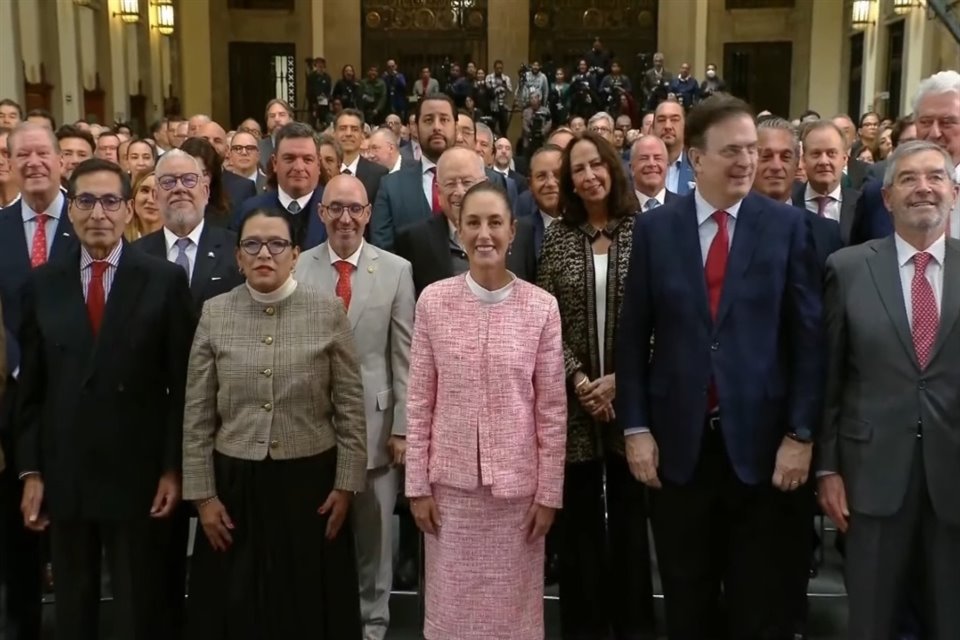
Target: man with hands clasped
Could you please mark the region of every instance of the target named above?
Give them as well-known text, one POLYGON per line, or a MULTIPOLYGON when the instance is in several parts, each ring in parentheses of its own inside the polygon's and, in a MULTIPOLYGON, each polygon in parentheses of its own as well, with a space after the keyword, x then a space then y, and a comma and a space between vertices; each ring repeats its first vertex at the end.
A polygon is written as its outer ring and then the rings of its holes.
POLYGON ((630 270, 626 283, 617 348, 616 413, 625 430, 627 459, 633 476, 655 490, 651 494, 652 523, 665 597, 667 629, 671 640, 712 638, 716 633, 717 598, 722 591, 728 616, 728 636, 736 638, 793 638, 797 590, 805 587, 796 572, 797 557, 809 558, 810 524, 793 502, 805 498, 797 489, 807 481, 815 425, 819 418, 822 389, 823 343, 821 325, 821 295, 816 258, 802 212, 750 192, 757 164, 758 137, 750 108, 739 99, 717 95, 691 109, 684 129, 697 184, 696 191, 637 217, 630 270))

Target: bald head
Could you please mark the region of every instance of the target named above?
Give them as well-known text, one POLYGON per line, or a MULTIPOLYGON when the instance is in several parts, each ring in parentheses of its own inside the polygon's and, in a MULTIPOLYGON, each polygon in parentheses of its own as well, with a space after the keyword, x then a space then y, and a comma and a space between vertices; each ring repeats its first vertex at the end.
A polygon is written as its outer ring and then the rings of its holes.
POLYGON ((187 132, 188 137, 198 137, 200 128, 204 125, 211 122, 212 120, 208 115, 202 114, 198 114, 191 117, 187 122, 188 127, 187 132))
POLYGON ((334 177, 326 184, 324 188, 322 201, 324 205, 329 205, 334 202, 349 203, 355 203, 363 205, 369 204, 366 190, 363 184, 359 179, 352 175, 341 174, 334 177), (345 201, 344 197, 349 197, 345 201))
POLYGON ((370 219, 371 211, 365 187, 361 181, 354 176, 342 174, 333 177, 326 185, 323 192, 321 218, 326 228, 330 248, 340 259, 347 259, 361 247, 364 231, 370 219))
POLYGON ((227 149, 226 132, 220 125, 215 122, 210 121, 201 125, 195 135, 208 141, 215 149, 222 160, 225 157, 227 149))
POLYGON ((455 147, 443 152, 437 164, 437 180, 439 187, 439 199, 445 215, 454 225, 458 225, 460 207, 463 197, 467 190, 475 184, 486 179, 484 161, 473 149, 455 147))

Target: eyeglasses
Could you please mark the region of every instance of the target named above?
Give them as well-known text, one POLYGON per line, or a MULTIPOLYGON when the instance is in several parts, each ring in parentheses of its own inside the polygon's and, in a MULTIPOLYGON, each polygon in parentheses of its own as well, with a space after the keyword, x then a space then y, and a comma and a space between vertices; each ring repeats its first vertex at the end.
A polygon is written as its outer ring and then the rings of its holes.
POLYGON ((231 151, 235 153, 239 153, 252 154, 258 151, 258 146, 254 145, 234 145, 230 147, 231 151))
POLYGON ((259 254, 265 245, 270 255, 275 256, 280 254, 293 245, 290 240, 274 239, 263 241, 256 239, 247 239, 240 242, 240 247, 245 253, 255 256, 259 254))
POLYGON ((589 129, 596 133, 602 134, 606 133, 607 135, 613 131, 608 127, 604 126, 593 126, 589 129))
POLYGON ((88 194, 79 194, 72 199, 78 209, 87 211, 93 210, 99 201, 104 211, 114 212, 120 209, 124 199, 118 195, 109 194, 99 197, 88 194))
POLYGON ((163 189, 169 191, 174 189, 179 181, 185 188, 190 189, 196 187, 200 180, 200 175, 195 173, 188 173, 180 175, 167 175, 156 177, 156 184, 163 189))
POLYGON ((444 190, 450 192, 455 190, 459 184, 463 186, 464 190, 468 190, 473 186, 479 182, 479 181, 469 178, 461 178, 459 179, 455 179, 444 181, 441 185, 444 190))
POLYGON ((334 218, 340 218, 345 211, 349 212, 350 217, 355 219, 361 217, 365 210, 370 206, 369 204, 363 205, 358 203, 344 204, 335 202, 329 205, 320 205, 334 218))

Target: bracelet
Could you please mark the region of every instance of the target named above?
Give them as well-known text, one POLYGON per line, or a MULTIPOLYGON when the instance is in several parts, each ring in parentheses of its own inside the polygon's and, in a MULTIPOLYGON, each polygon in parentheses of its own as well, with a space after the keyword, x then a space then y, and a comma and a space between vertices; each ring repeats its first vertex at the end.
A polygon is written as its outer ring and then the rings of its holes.
POLYGON ((215 496, 210 497, 199 502, 196 506, 197 510, 198 509, 202 508, 218 500, 218 495, 213 495, 215 496))
POLYGON ((589 382, 588 376, 584 375, 580 382, 575 385, 574 389, 576 390, 578 389, 585 384, 589 382))

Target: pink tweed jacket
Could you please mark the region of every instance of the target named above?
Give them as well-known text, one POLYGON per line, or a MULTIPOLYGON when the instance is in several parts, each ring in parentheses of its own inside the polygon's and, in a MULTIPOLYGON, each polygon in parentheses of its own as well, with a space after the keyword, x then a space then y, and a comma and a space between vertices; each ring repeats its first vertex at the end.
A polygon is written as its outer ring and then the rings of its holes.
POLYGON ((482 303, 470 290, 463 275, 435 283, 424 290, 417 304, 408 383, 407 417, 406 494, 412 498, 432 495, 431 485, 436 484, 467 490, 488 485, 494 497, 511 498, 532 496, 539 505, 561 508, 566 434, 566 394, 560 316, 556 299, 541 289, 518 279, 506 300, 492 304, 482 303))

